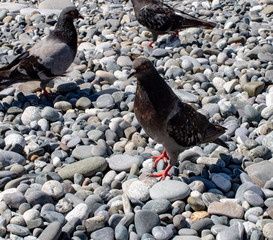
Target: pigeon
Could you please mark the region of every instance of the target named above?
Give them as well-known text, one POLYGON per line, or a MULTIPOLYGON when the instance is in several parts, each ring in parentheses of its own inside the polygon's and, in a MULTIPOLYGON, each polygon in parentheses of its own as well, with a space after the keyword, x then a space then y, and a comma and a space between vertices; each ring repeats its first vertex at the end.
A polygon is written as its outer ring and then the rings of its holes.
POLYGON ((55 28, 50 34, 49 36, 39 41, 32 47, 28 51, 24 52, 13 60, 12 62, 0 69, 0 90, 2 90, 13 83, 37 80, 41 82, 40 85, 46 94, 45 88, 48 82, 57 76, 63 75, 74 60, 77 50, 77 33, 73 23, 74 19, 82 18, 78 10, 74 6, 70 6, 63 9, 60 15, 55 28))
POLYGON ((138 121, 147 134, 158 143, 162 144, 165 149, 162 154, 155 159, 154 167, 160 159, 164 159, 165 163, 169 158, 169 163, 167 167, 162 173, 149 175, 153 177, 160 177, 164 180, 166 176, 169 176, 168 172, 172 166, 174 166, 180 153, 190 147, 203 143, 214 142, 227 148, 227 145, 222 140, 217 138, 225 132, 226 128, 216 124, 210 123, 205 116, 195 110, 193 107, 186 103, 181 102, 180 100, 169 86, 159 74, 151 62, 147 58, 139 57, 133 63, 131 72, 128 77, 129 78, 134 75, 137 79, 137 85, 136 94, 134 102, 134 112, 138 121))
POLYGON ((147 46, 151 46, 157 39, 159 35, 171 32, 175 32, 175 36, 177 36, 180 30, 192 27, 208 28, 211 29, 217 25, 215 23, 209 22, 196 18, 181 11, 173 8, 164 3, 159 0, 132 0, 134 10, 136 18, 140 24, 148 28, 148 30, 152 33, 153 37, 152 41, 147 46))

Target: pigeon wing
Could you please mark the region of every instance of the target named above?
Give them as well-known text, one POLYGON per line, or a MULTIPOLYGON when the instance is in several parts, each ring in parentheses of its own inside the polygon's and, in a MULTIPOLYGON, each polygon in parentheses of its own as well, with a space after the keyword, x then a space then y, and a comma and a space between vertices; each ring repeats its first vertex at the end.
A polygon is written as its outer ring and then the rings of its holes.
POLYGON ((167 31, 169 30, 171 26, 170 21, 171 21, 170 17, 173 13, 173 9, 167 5, 163 4, 153 4, 149 5, 146 5, 140 9, 138 16, 138 21, 143 25, 150 29, 157 31, 167 31))
MULTIPOLYGON (((55 76, 63 74, 66 71, 73 61, 76 53, 77 52, 73 51, 69 45, 63 42, 57 40, 57 41, 53 39, 46 39, 42 41, 41 41, 30 50, 31 55, 37 57, 37 60, 39 64, 49 71, 55 76)), ((41 76, 43 79, 43 74, 41 71, 41 76)))
POLYGON ((178 110, 176 114, 170 118, 167 124, 167 131, 170 136, 180 145, 186 147, 194 146, 198 144, 212 141, 225 132, 225 128, 210 123, 205 116, 194 110, 190 105, 179 102, 178 106, 178 110))
POLYGON ((29 56, 29 52, 27 51, 23 53, 18 56, 10 63, 6 65, 1 68, 0 67, 0 71, 7 70, 9 70, 15 66, 20 63, 20 61, 28 57, 29 56))

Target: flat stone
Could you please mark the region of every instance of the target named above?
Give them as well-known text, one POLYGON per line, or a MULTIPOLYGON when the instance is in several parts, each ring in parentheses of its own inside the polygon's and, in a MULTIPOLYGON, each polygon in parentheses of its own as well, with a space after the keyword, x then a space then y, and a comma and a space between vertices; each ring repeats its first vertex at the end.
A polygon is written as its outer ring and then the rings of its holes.
POLYGON ((140 164, 140 159, 134 156, 132 156, 124 154, 125 155, 117 155, 111 156, 108 160, 108 162, 110 169, 114 170, 118 172, 120 172, 124 171, 129 172, 132 166, 132 165, 136 164, 138 167, 140 164))
POLYGON ((258 207, 258 206, 263 207, 264 203, 264 202, 263 198, 256 193, 256 192, 250 190, 246 190, 248 191, 245 191, 243 196, 244 196, 245 199, 251 206, 258 207))
POLYGON ((199 220, 192 223, 191 225, 191 229, 195 230, 200 234, 202 230, 206 229, 210 229, 214 224, 212 220, 208 218, 204 218, 204 219, 199 220))
POLYGON ((244 214, 244 211, 242 206, 234 202, 230 201, 225 201, 227 202, 213 202, 209 205, 208 210, 209 213, 212 214, 221 215, 226 216, 232 218, 243 218, 244 214))
POLYGON ((116 80, 116 78, 113 73, 100 70, 96 71, 96 76, 102 78, 105 82, 106 80, 109 84, 113 84, 116 80))
POLYGON ((102 157, 92 157, 67 165, 58 172, 62 179, 73 179, 75 173, 77 173, 81 174, 86 177, 90 177, 94 176, 97 172, 103 172, 107 167, 107 161, 102 157))
POLYGON ((254 183, 261 187, 263 187, 266 182, 273 178, 273 163, 265 160, 258 163, 253 164, 247 167, 246 168, 245 170, 254 183))
POLYGON ((82 145, 80 146, 79 146, 72 151, 72 156, 76 158, 77 159, 81 159, 79 160, 85 159, 91 157, 92 157, 92 146, 88 146, 82 145))
POLYGON ((26 200, 24 196, 21 192, 16 192, 14 193, 7 193, 3 195, 3 198, 2 198, 5 203, 11 208, 18 209, 21 204, 26 202, 26 200))
POLYGON ((7 226, 7 230, 12 233, 19 236, 23 236, 22 237, 30 235, 30 233, 29 229, 23 226, 18 225, 14 224, 8 224, 7 226))
POLYGON ((189 195, 190 191, 190 189, 188 185, 183 182, 178 181, 174 180, 164 180, 166 181, 161 181, 152 186, 151 190, 150 188, 150 193, 151 199, 155 200, 156 199, 166 199, 170 201, 180 200, 184 199, 189 195))
POLYGON ((156 212, 158 214, 166 212, 171 208, 171 202, 169 200, 165 199, 157 199, 155 200, 151 200, 146 203, 142 208, 144 210, 150 210, 156 212))
POLYGON ((76 103, 76 107, 81 110, 89 109, 91 107, 92 103, 90 99, 86 97, 82 97, 78 99, 76 103))
POLYGON ((253 183, 251 182, 246 182, 242 184, 241 184, 237 190, 236 193, 235 198, 238 199, 241 203, 244 202, 245 198, 244 197, 244 193, 247 191, 251 190, 251 191, 256 193, 257 194, 263 199, 265 198, 263 197, 265 197, 263 192, 261 188, 253 183))

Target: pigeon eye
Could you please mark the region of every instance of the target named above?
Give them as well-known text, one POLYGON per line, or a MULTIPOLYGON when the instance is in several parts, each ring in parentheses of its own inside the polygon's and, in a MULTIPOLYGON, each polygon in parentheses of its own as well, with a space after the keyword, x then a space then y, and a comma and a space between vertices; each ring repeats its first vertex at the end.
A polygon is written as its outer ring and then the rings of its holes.
POLYGON ((143 64, 145 65, 141 65, 141 69, 146 69, 147 67, 147 65, 143 64))
POLYGON ((75 15, 75 12, 73 11, 70 12, 71 15, 75 15))

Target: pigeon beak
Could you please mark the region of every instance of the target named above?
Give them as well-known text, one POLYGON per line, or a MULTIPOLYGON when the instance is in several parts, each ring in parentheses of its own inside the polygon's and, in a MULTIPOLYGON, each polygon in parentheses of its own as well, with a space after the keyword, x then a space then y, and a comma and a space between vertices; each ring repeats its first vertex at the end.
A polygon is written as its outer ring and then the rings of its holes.
POLYGON ((131 69, 131 71, 127 78, 128 79, 135 75, 136 71, 135 69, 131 69))
POLYGON ((80 14, 78 14, 78 19, 84 19, 84 17, 80 14))

